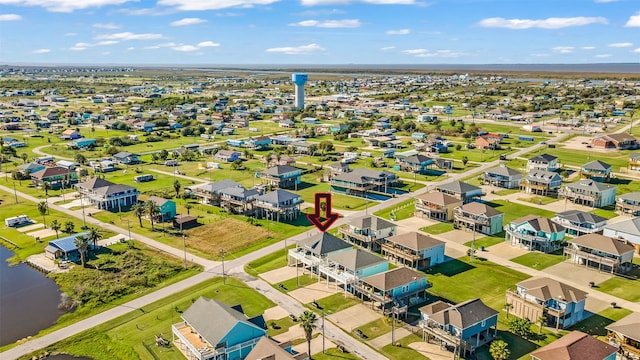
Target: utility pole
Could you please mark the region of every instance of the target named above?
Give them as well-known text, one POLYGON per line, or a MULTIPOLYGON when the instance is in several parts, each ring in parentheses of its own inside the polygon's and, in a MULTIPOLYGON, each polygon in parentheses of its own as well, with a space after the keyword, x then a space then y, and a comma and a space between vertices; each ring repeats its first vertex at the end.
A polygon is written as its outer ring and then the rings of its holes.
POLYGON ((224 253, 225 255, 224 249, 222 249, 220 250, 222 265, 222 271, 223 283, 226 284, 226 280, 224 264, 224 253))
POLYGON ((327 353, 326 352, 325 347, 325 327, 324 323, 325 317, 324 310, 322 310, 322 342, 323 354, 327 353))
POLYGON ((83 194, 79 194, 81 195, 80 198, 82 211, 83 219, 83 228, 86 229, 86 220, 84 207, 83 200, 84 195, 83 194))
POLYGON ((392 309, 392 338, 391 345, 394 346, 395 346, 395 319, 396 307, 394 304, 394 307, 392 309))
POLYGON ((15 200, 16 204, 18 204, 18 200, 16 188, 15 183, 13 183, 13 185, 15 200))
POLYGON ((474 260, 475 246, 475 224, 473 224, 472 232, 473 234, 471 246, 470 257, 471 262, 475 261, 474 260))
POLYGON ((132 240, 131 235, 130 221, 131 220, 127 219, 128 229, 129 241, 132 240))
POLYGON ((187 265, 187 261, 186 242, 186 236, 183 232, 182 236, 183 240, 184 256, 184 267, 186 270, 187 265))

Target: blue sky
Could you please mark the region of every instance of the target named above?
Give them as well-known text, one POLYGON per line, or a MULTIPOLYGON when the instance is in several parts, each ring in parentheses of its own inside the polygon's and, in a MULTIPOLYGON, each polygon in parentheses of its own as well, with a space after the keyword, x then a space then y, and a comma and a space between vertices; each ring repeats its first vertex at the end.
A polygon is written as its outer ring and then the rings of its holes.
POLYGON ((301 0, 0 0, 0 63, 161 64, 455 64, 640 62, 640 0, 301 0))

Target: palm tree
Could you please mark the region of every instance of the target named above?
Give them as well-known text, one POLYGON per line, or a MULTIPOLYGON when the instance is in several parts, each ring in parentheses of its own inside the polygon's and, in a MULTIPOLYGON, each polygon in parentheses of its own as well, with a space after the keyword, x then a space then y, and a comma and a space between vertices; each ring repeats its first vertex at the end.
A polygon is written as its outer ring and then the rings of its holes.
POLYGON ((131 209, 133 213, 139 220, 140 227, 143 227, 142 222, 142 217, 145 215, 146 211, 145 205, 139 202, 134 204, 131 208, 131 209))
POLYGON ((46 218, 45 216, 48 210, 48 204, 46 201, 42 201, 37 204, 37 208, 39 212, 43 218, 43 222, 45 225, 46 228, 46 218))
POLYGON ((80 255, 82 266, 85 267, 85 262, 88 249, 89 245, 88 238, 85 237, 81 235, 79 235, 75 238, 74 243, 77 248, 80 255))
POLYGON ((188 215, 190 215, 190 209, 194 207, 193 206, 191 203, 187 203, 186 202, 185 207, 187 211, 188 215))
POLYGON ((543 326, 545 326, 547 322, 547 317, 543 315, 542 315, 538 317, 537 321, 539 325, 538 335, 540 335, 542 330, 543 326))
POLYGON ((61 229, 61 225, 59 221, 57 219, 53 219, 50 224, 50 228, 56 232, 56 238, 59 238, 59 230, 61 229))
POLYGON ((509 317, 509 312, 512 307, 513 309, 513 304, 511 303, 506 302, 504 306, 504 308, 506 311, 507 320, 509 317))
POLYGON ((69 220, 70 221, 65 222, 63 228, 63 232, 70 234, 74 232, 75 228, 75 225, 73 221, 69 220))
POLYGON ((152 230, 154 229, 154 219, 159 213, 159 207, 153 201, 149 200, 147 200, 144 204, 145 209, 147 214, 149 217, 151 222, 152 230))
POLYGON ((173 184, 174 189, 176 193, 176 197, 179 197, 179 193, 181 188, 181 183, 176 179, 173 184))
POLYGON ((499 339, 495 339, 497 340, 492 341, 490 346, 489 351, 491 355, 494 360, 504 360, 508 359, 511 353, 508 347, 508 343, 499 339))
POLYGON ((311 347, 310 342, 311 344, 313 330, 316 328, 316 324, 317 318, 316 314, 308 310, 301 314, 299 318, 300 327, 304 330, 306 339, 308 346, 308 354, 311 354, 311 347))
POLYGON ((88 241, 93 243, 93 248, 95 249, 99 240, 103 239, 103 233, 98 229, 94 227, 93 227, 91 228, 90 228, 88 233, 87 236, 88 241))
POLYGON ((51 185, 47 182, 43 182, 43 188, 45 192, 45 197, 48 197, 48 189, 49 191, 51 189, 51 185))

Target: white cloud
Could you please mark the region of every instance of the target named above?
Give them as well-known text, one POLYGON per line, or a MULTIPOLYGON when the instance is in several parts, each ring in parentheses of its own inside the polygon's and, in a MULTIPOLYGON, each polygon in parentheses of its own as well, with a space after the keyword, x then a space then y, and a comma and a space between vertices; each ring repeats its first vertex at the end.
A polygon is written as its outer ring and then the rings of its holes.
POLYGON ((612 43, 608 45, 608 47, 612 47, 619 48, 629 47, 633 46, 633 43, 627 42, 621 42, 617 43, 612 43))
POLYGON ((130 51, 136 50, 135 49, 135 47, 129 47, 125 50, 130 51))
POLYGON ((163 43, 154 45, 146 46, 145 45, 144 49, 156 49, 169 47, 173 47, 178 46, 178 44, 171 42, 167 43, 163 43))
POLYGON ((303 17, 308 17, 317 16, 324 15, 322 16, 331 15, 342 14, 346 13, 342 10, 336 9, 329 9, 325 10, 309 10, 295 14, 295 15, 303 17))
POLYGON ((398 30, 390 30, 386 31, 386 34, 389 35, 407 35, 411 33, 411 30, 409 29, 400 29, 398 30))
POLYGON ((634 15, 631 16, 625 25, 625 27, 640 27, 640 12, 639 12, 634 15))
POLYGON ((326 20, 322 21, 314 20, 306 20, 295 23, 288 24, 290 26, 310 27, 327 28, 357 28, 361 26, 360 20, 356 19, 346 19, 342 20, 326 20))
POLYGON ((138 34, 130 32, 121 32, 123 33, 105 34, 96 36, 95 39, 118 40, 126 41, 127 40, 148 40, 159 39, 163 38, 163 34, 151 33, 142 33, 138 34))
POLYGON ((437 50, 432 52, 425 49, 415 49, 414 53, 407 53, 417 56, 415 57, 428 58, 454 58, 458 57, 466 55, 462 52, 446 49, 437 50))
POLYGON ((65 33, 64 36, 66 37, 77 36, 78 34, 74 32, 67 32, 69 33, 65 33))
POLYGON ((171 22, 170 25, 175 27, 184 26, 194 25, 197 24, 207 22, 207 20, 199 18, 183 18, 183 19, 171 22))
POLYGON ((6 5, 23 6, 31 6, 42 7, 52 12, 72 12, 77 10, 114 5, 119 5, 135 0, 0 0, 0 4, 6 5))
POLYGON ((103 40, 105 41, 100 41, 94 44, 94 46, 105 46, 109 45, 118 44, 119 42, 120 41, 112 40, 103 40))
POLYGON ((594 50, 597 48, 594 46, 584 46, 580 48, 583 50, 594 50))
POLYGON ((337 5, 346 5, 352 3, 361 3, 377 5, 408 5, 417 4, 416 0, 302 0, 302 5, 307 6, 337 5))
POLYGON ((612 56, 612 54, 599 54, 595 55, 595 58, 608 58, 612 56))
POLYGON ((0 14, 0 21, 17 21, 22 20, 22 16, 17 14, 0 14))
POLYGON ((98 23, 91 25, 95 28, 104 29, 113 30, 121 28, 121 26, 117 24, 111 23, 98 23))
POLYGON ((410 49, 408 50, 403 50, 402 52, 406 54, 415 55, 426 53, 429 51, 426 49, 410 49))
POLYGON ((270 48, 266 49, 266 52, 280 53, 292 55, 309 55, 315 53, 324 51, 325 49, 320 46, 316 44, 310 44, 308 45, 303 45, 295 47, 282 47, 270 48))
POLYGON ((181 45, 173 47, 172 48, 172 49, 177 51, 184 52, 189 52, 198 50, 200 49, 196 46, 192 45, 181 45))
POLYGON ((575 49, 573 46, 557 46, 552 48, 553 51, 559 53, 564 54, 573 53, 575 49))
POLYGON ((52 49, 41 48, 43 49, 38 49, 33 51, 34 54, 45 54, 50 52, 51 50, 52 49))
POLYGON ((640 48, 635 48, 637 49, 633 50, 634 53, 640 53, 640 48))
POLYGON ((279 1, 281 0, 159 0, 158 3, 160 5, 176 7, 179 10, 187 11, 210 10, 217 10, 235 7, 252 7, 256 5, 268 5, 279 1))
POLYGON ((197 44, 196 46, 200 48, 205 47, 217 47, 221 44, 210 41, 205 41, 197 44))
POLYGON ((608 20, 603 17, 566 17, 568 18, 553 17, 545 19, 506 19, 499 17, 494 17, 481 20, 478 25, 482 27, 493 28, 501 28, 516 29, 516 30, 533 28, 550 29, 556 29, 568 27, 583 26, 593 24, 608 24, 608 20))
POLYGON ((389 47, 384 47, 379 50, 383 51, 390 51, 395 49, 397 47, 393 46, 387 46, 389 47))
POLYGON ((77 43, 70 48, 70 50, 75 51, 82 51, 86 50, 92 46, 92 44, 82 42, 78 42, 80 43, 77 43))
POLYGON ((547 57, 551 56, 550 54, 546 53, 532 53, 534 54, 530 54, 530 56, 535 57, 547 57))
POLYGON ((610 3, 620 1, 618 0, 594 0, 595 3, 610 3))

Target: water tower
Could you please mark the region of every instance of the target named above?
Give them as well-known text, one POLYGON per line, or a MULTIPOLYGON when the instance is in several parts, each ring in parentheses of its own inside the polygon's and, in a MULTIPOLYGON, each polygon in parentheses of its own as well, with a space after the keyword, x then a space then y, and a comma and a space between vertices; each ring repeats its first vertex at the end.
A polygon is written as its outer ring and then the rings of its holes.
POLYGON ((308 79, 308 74, 302 73, 292 73, 292 81, 295 85, 295 103, 296 107, 300 109, 304 109, 305 104, 304 103, 304 86, 308 79))

